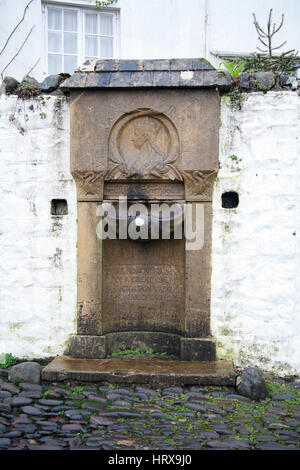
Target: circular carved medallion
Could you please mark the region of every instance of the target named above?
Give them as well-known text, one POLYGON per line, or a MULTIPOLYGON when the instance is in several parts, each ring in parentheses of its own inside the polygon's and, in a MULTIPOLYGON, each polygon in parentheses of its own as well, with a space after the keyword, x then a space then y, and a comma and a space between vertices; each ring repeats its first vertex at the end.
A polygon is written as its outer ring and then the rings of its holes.
POLYGON ((182 178, 176 164, 179 157, 179 141, 178 134, 172 122, 165 116, 152 110, 137 110, 120 118, 115 124, 112 129, 109 140, 109 167, 106 179, 110 180, 115 179, 133 178, 138 179, 154 179, 159 178, 177 180, 181 180, 182 178))

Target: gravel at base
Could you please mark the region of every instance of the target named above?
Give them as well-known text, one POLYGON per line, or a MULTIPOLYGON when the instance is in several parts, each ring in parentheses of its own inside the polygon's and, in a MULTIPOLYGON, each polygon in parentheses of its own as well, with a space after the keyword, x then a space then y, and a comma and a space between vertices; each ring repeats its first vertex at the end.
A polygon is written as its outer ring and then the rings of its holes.
POLYGON ((236 390, 228 387, 161 387, 117 385, 89 383, 44 383, 40 386, 28 384, 10 384, 4 375, 0 379, 0 449, 47 450, 87 449, 102 450, 130 449, 137 450, 217 450, 253 450, 287 450, 300 449, 300 382, 292 382, 287 385, 273 384, 273 397, 260 402, 245 400, 236 395, 236 390))

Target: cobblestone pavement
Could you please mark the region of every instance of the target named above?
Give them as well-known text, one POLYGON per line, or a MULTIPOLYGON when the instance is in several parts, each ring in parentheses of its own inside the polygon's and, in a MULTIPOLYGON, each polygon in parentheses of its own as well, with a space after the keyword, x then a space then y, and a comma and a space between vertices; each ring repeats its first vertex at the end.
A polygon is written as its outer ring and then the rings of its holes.
POLYGON ((224 449, 249 450, 253 449, 268 450, 285 450, 300 449, 300 382, 282 383, 268 382, 268 388, 273 397, 260 402, 255 402, 236 394, 235 389, 227 387, 200 387, 202 386, 152 388, 148 386, 125 386, 89 383, 45 383, 38 385, 24 383, 12 384, 4 377, 0 377, 0 449, 45 450, 83 449, 108 450, 132 449, 137 450, 177 450, 224 449))

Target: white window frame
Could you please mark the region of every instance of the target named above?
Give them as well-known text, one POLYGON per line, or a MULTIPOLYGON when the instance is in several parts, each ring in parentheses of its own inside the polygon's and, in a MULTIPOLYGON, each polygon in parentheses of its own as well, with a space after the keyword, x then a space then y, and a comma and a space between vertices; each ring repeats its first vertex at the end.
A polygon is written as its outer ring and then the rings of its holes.
MULTIPOLYGON (((42 8, 44 28, 43 27, 44 35, 44 45, 45 55, 44 66, 47 74, 49 74, 48 67, 48 8, 55 8, 63 10, 70 10, 77 11, 77 67, 86 61, 85 46, 85 14, 90 13, 98 13, 98 22, 100 22, 100 14, 109 15, 113 17, 113 54, 112 58, 117 59, 119 58, 120 45, 119 30, 119 10, 104 8, 88 8, 87 5, 79 6, 78 5, 74 6, 69 4, 58 2, 53 2, 49 1, 42 4, 42 8)), ((56 53, 58 55, 73 55, 71 54, 64 54, 63 49, 61 50, 63 51, 56 53)), ((106 36, 98 34, 97 37, 106 36)), ((106 57, 98 57, 100 59, 106 57)), ((62 47, 63 45, 63 38, 62 40, 62 47)), ((61 72, 65 72, 63 69, 61 72)))

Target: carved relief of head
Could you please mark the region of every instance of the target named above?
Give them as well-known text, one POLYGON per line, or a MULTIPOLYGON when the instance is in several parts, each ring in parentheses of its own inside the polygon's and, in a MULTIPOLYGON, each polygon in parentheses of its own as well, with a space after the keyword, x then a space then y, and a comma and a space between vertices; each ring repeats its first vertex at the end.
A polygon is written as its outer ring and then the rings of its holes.
POLYGON ((132 178, 139 179, 176 179, 181 180, 181 176, 177 168, 179 157, 179 139, 177 131, 173 123, 164 115, 149 109, 136 110, 121 117, 114 125, 110 134, 108 148, 108 156, 109 164, 108 173, 106 179, 111 180, 115 180, 132 178))

